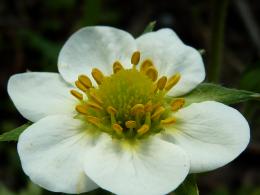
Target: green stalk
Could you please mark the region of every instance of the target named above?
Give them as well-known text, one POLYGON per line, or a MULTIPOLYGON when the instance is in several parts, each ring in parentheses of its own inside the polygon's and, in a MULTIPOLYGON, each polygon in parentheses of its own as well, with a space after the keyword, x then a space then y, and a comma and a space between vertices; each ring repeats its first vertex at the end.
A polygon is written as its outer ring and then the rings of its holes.
POLYGON ((214 9, 215 7, 213 18, 213 23, 212 30, 211 35, 212 33, 211 44, 211 51, 212 55, 211 62, 209 69, 209 81, 214 82, 218 82, 220 78, 222 59, 222 54, 224 42, 224 34, 226 17, 227 9, 229 1, 230 0, 214 0, 213 5, 214 9))

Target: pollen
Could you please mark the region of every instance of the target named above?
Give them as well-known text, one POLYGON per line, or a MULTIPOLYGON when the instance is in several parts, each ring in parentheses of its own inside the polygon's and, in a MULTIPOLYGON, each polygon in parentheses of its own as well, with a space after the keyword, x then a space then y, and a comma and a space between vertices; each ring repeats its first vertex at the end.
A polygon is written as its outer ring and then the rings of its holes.
POLYGON ((79 100, 83 100, 83 94, 75 90, 71 90, 70 93, 79 100))
POLYGON ((123 64, 117 60, 112 64, 112 75, 106 75, 99 69, 93 67, 91 74, 96 83, 96 86, 87 75, 81 74, 75 82, 76 87, 82 92, 73 89, 69 92, 78 100, 78 105, 74 106, 79 118, 85 121, 87 125, 85 129, 91 128, 95 130, 110 134, 113 138, 122 139, 144 139, 148 136, 158 133, 169 125, 175 125, 177 120, 174 116, 175 112, 183 107, 185 102, 184 98, 177 98, 171 101, 167 101, 170 97, 166 96, 169 90, 174 90, 175 85, 180 81, 181 77, 180 73, 176 73, 171 77, 167 78, 167 76, 161 75, 156 66, 151 59, 145 59, 141 61, 141 55, 140 51, 134 51, 131 57, 132 68, 125 68, 123 64), (140 62, 140 68, 136 67, 140 62))
POLYGON ((81 75, 78 77, 78 81, 88 89, 92 87, 92 83, 90 79, 85 75, 81 75))
POLYGON ((97 83, 98 84, 100 85, 102 82, 104 78, 104 75, 103 74, 99 69, 95 68, 92 70, 92 75, 95 80, 97 83))
POLYGON ((180 98, 173 100, 170 105, 171 105, 171 107, 172 111, 176 111, 183 107, 183 106, 185 103, 185 99, 183 98, 180 98))
POLYGON ((137 51, 133 53, 131 58, 131 62, 133 65, 137 65, 139 63, 140 59, 140 53, 141 52, 137 51))
POLYGON ((169 90, 178 83, 181 77, 182 76, 178 73, 177 73, 170 78, 169 79, 165 87, 166 90, 168 91, 169 90))

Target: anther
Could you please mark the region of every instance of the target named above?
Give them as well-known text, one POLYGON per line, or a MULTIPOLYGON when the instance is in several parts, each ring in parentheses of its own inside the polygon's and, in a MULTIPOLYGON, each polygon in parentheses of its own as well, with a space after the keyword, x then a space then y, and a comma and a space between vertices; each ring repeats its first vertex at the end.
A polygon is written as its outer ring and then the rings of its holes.
POLYGON ((89 95, 93 101, 95 101, 97 104, 102 105, 103 103, 103 102, 94 91, 90 91, 89 95))
POLYGON ((76 87, 82 91, 85 92, 87 92, 88 89, 79 81, 77 80, 75 83, 76 87))
POLYGON ((79 92, 75 90, 71 90, 70 93, 75 97, 80 100, 84 99, 83 98, 83 94, 82 94, 79 92))
POLYGON ((139 136, 144 134, 149 131, 149 126, 146 124, 142 125, 137 131, 137 132, 139 136))
POLYGON ((159 90, 163 90, 167 82, 167 77, 166 76, 162 76, 157 82, 157 87, 159 90))
POLYGON ((134 65, 137 65, 139 63, 140 59, 140 51, 135 51, 132 55, 131 59, 131 63, 134 65))
POLYGON ((153 114, 152 113, 151 119, 155 119, 154 120, 158 119, 165 110, 165 108, 161 106, 157 108, 153 114))
POLYGON ((145 112, 151 112, 153 108, 152 101, 151 100, 147 102, 144 107, 145 112))
POLYGON ((110 115, 111 114, 115 115, 117 112, 117 111, 114 107, 110 106, 107 107, 107 111, 110 115))
POLYGON ((87 109, 85 106, 81 105, 77 105, 75 108, 77 112, 78 112, 85 115, 88 114, 87 109))
POLYGON ((123 131, 123 128, 118 124, 116 123, 112 125, 113 130, 115 130, 117 134, 121 135, 123 131))
POLYGON ((137 126, 136 121, 130 120, 125 122, 125 126, 128 128, 135 128, 137 126))
POLYGON ((78 78, 78 79, 85 87, 89 89, 90 88, 92 87, 92 83, 90 79, 88 79, 90 78, 85 75, 80 75, 78 78))
POLYGON ((142 104, 137 104, 131 108, 131 114, 134 115, 142 114, 144 111, 144 105, 142 104))
POLYGON ((145 73, 152 81, 156 81, 158 76, 158 71, 152 66, 148 68, 147 69, 145 72, 145 73))
POLYGON ((168 125, 172 124, 176 122, 176 118, 174 117, 171 117, 164 119, 159 122, 163 125, 168 125))
POLYGON ((102 82, 104 78, 104 75, 103 74, 99 69, 95 68, 93 70, 92 68, 92 73, 91 73, 93 77, 97 83, 98 84, 100 85, 102 82))
POLYGON ((183 106, 185 103, 185 99, 183 98, 180 98, 173 100, 170 105, 171 105, 171 107, 172 111, 176 111, 183 107, 183 106))
POLYGON ((124 69, 122 65, 119 61, 115 61, 117 62, 114 62, 113 66, 113 70, 114 74, 118 72, 119 71, 124 69))
POLYGON ((89 107, 99 110, 103 110, 103 107, 94 102, 92 102, 88 101, 86 104, 87 107, 89 107))
POLYGON ((143 72, 145 72, 149 67, 153 67, 154 66, 152 61, 148 59, 144 60, 146 61, 143 61, 140 67, 140 71, 143 72))
POLYGON ((100 126, 101 122, 102 121, 98 118, 93 116, 86 116, 87 121, 94 125, 99 126, 100 126))
POLYGON ((166 84, 165 89, 166 90, 168 91, 169 90, 174 86, 177 84, 181 77, 182 76, 178 73, 177 73, 171 77, 166 84))

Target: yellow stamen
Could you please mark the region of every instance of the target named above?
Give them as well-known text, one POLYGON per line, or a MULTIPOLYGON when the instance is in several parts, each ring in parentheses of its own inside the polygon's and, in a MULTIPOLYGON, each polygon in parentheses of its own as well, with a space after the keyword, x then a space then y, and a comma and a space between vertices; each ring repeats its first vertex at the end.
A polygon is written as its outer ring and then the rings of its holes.
POLYGON ((146 61, 143 61, 140 67, 140 71, 142 72, 146 72, 146 71, 149 67, 153 67, 154 66, 152 61, 148 59, 144 60, 146 61))
POLYGON ((84 99, 83 98, 83 94, 82 94, 79 92, 75 90, 71 90, 70 93, 75 97, 80 100, 84 99))
POLYGON ((167 91, 171 89, 171 88, 177 84, 181 77, 182 76, 178 73, 177 73, 171 77, 168 81, 165 87, 165 91, 166 89, 167 91))
POLYGON ((113 130, 115 130, 117 134, 121 135, 123 131, 123 128, 118 124, 116 123, 112 125, 113 130))
POLYGON ((158 76, 158 71, 152 66, 148 68, 147 69, 145 72, 145 73, 152 81, 156 81, 158 76))
POLYGON ((87 88, 91 88, 92 87, 92 83, 90 79, 88 79, 90 78, 85 75, 80 75, 78 78, 79 81, 87 88))
POLYGON ((131 114, 134 115, 142 114, 144 111, 144 105, 142 104, 137 104, 131 108, 131 114))
POLYGON ((166 76, 162 76, 157 82, 157 88, 160 90, 164 89, 165 86, 167 82, 167 77, 166 76))
POLYGON ((104 78, 104 75, 103 74, 99 69, 95 68, 91 71, 93 72, 91 73, 93 77, 97 83, 98 84, 100 85, 102 82, 104 78))
POLYGON ((103 104, 103 101, 99 98, 101 97, 97 97, 99 96, 93 91, 90 91, 89 95, 92 99, 93 100, 98 104, 101 105, 103 104))
POLYGON ((151 112, 153 108, 152 101, 150 101, 152 100, 148 101, 144 107, 145 112, 151 112))
POLYGON ((98 118, 93 116, 87 116, 86 118, 88 122, 92 123, 93 125, 100 126, 101 122, 102 121, 98 118))
POLYGON ((183 98, 179 98, 174 100, 171 102, 171 107, 172 111, 176 111, 183 107, 183 106, 185 103, 185 99, 183 98))
POLYGON ((154 119, 155 120, 159 118, 161 114, 165 111, 165 108, 161 106, 157 108, 153 114, 152 113, 151 119, 154 119))
POLYGON ((110 106, 108 108, 107 106, 107 111, 110 115, 111 114, 115 115, 117 112, 117 111, 114 107, 110 106))
POLYGON ((159 122, 163 125, 168 125, 172 124, 176 122, 176 118, 174 117, 170 117, 168 118, 167 118, 163 120, 162 120, 159 122))
POLYGON ((135 128, 137 125, 136 121, 130 120, 131 121, 126 121, 125 124, 126 127, 129 128, 135 128))
POLYGON ((85 115, 88 114, 87 109, 85 106, 81 105, 77 105, 75 108, 77 112, 78 112, 85 115))
POLYGON ((86 104, 87 107, 89 107, 99 110, 103 110, 103 107, 94 102, 92 102, 88 101, 86 104))
POLYGON ((140 59, 140 51, 135 51, 132 55, 131 59, 131 63, 134 65, 137 65, 139 63, 140 59))
POLYGON ((77 80, 75 83, 76 87, 82 91, 85 92, 88 90, 81 82, 77 80))
POLYGON ((119 71, 124 69, 122 65, 119 61, 116 61, 113 65, 113 72, 116 73, 119 71))
POLYGON ((137 131, 137 132, 139 136, 144 134, 149 131, 149 126, 146 124, 142 125, 137 131))

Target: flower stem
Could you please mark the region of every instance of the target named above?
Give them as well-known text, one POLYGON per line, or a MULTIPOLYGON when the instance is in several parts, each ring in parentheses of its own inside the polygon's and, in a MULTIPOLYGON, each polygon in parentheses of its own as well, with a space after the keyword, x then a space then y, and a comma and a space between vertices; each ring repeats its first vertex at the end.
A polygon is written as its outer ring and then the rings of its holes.
POLYGON ((222 54, 224 42, 223 42, 225 26, 226 16, 228 4, 229 0, 214 0, 213 7, 215 8, 213 18, 212 32, 211 45, 211 54, 212 52, 211 64, 209 70, 209 80, 212 82, 218 82, 220 77, 221 69, 222 58, 222 54))

